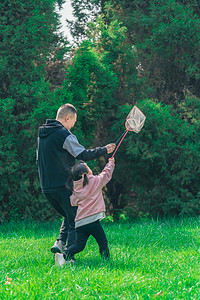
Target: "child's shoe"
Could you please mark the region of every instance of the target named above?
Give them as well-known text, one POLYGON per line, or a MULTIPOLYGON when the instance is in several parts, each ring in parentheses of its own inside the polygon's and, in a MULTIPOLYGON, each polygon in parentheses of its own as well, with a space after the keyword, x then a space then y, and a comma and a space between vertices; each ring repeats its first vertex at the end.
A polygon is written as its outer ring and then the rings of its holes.
POLYGON ((63 267, 64 266, 66 262, 64 258, 63 254, 59 253, 55 253, 55 263, 56 265, 61 267, 62 269, 63 267))

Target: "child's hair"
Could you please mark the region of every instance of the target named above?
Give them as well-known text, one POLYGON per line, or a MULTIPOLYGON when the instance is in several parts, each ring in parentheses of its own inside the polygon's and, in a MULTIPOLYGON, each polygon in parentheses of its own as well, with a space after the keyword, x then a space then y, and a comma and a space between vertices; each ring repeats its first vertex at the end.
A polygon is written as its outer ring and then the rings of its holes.
MULTIPOLYGON (((77 181, 81 179, 83 174, 84 174, 83 187, 87 184, 88 184, 88 180, 87 176, 88 170, 87 166, 84 161, 80 161, 74 165, 71 169, 71 175, 69 179, 67 182, 66 186, 69 190, 70 189, 69 182, 69 180, 72 181, 77 181)), ((73 186, 72 184, 72 188, 73 190, 73 186)))

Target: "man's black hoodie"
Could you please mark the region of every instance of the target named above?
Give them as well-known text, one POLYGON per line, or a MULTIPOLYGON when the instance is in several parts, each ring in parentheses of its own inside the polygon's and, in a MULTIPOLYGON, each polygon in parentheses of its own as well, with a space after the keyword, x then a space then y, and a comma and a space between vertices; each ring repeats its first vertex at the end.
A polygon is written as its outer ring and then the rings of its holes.
POLYGON ((69 177, 71 168, 75 163, 75 158, 82 160, 87 161, 97 158, 107 153, 107 149, 104 147, 100 147, 93 149, 87 150, 81 145, 79 143, 76 137, 57 120, 46 120, 45 124, 39 127, 39 136, 37 142, 37 157, 39 173, 41 187, 43 192, 46 193, 53 192, 64 188, 69 177))

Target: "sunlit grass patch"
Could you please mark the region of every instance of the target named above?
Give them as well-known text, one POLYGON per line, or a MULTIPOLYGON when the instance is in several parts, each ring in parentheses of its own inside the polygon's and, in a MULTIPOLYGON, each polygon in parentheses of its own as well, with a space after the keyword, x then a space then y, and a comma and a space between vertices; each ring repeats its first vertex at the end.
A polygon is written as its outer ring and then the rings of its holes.
POLYGON ((99 255, 98 245, 91 236, 84 251, 76 255, 76 261, 74 265, 66 266, 62 269, 54 265, 54 257, 50 250, 58 234, 60 222, 47 223, 21 222, 4 223, 0 228, 1 232, 0 243, 0 299, 156 299, 200 299, 199 254, 200 245, 199 230, 200 222, 198 218, 187 218, 183 219, 159 220, 156 221, 147 219, 123 223, 103 223, 108 238, 111 255, 111 262, 102 262, 99 255), (6 284, 6 276, 13 279, 10 284, 6 284))

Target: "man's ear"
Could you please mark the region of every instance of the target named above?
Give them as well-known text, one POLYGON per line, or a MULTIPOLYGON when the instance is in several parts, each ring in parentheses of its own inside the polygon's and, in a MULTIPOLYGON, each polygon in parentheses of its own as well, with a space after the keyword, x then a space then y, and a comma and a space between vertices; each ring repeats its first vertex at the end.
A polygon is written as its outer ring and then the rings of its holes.
POLYGON ((68 114, 65 118, 65 121, 67 121, 71 118, 70 117, 68 114))

